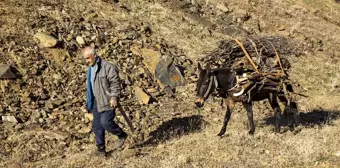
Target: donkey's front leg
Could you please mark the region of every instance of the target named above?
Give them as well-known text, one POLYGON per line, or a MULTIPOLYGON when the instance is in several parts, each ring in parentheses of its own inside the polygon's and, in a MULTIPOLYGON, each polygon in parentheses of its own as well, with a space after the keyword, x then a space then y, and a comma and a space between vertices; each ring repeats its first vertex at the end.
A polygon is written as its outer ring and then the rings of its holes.
POLYGON ((252 103, 253 102, 243 102, 243 106, 244 106, 247 112, 248 119, 249 123, 249 134, 253 135, 255 131, 255 128, 253 118, 252 103))
POLYGON ((226 111, 223 123, 223 125, 218 135, 218 136, 222 136, 224 135, 226 131, 227 125, 231 116, 232 111, 234 103, 230 98, 227 98, 227 111, 226 111))

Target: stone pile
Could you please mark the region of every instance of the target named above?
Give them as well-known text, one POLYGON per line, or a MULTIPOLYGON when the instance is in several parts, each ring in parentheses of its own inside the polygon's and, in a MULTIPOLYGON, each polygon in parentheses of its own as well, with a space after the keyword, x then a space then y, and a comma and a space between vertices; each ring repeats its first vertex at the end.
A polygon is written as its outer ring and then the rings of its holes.
MULTIPOLYGON (((1 123, 12 123, 12 129, 5 129, 0 137, 0 139, 5 139, 16 131, 31 130, 32 124, 40 129, 49 130, 54 134, 58 131, 66 133, 66 137, 58 141, 68 142, 75 139, 89 138, 91 130, 91 121, 93 117, 86 112, 85 107, 86 97, 85 93, 86 73, 87 68, 80 54, 82 48, 89 45, 96 47, 99 56, 117 65, 123 89, 121 103, 136 129, 136 135, 145 135, 162 120, 159 116, 154 115, 161 106, 161 100, 175 95, 174 88, 194 81, 195 70, 192 66, 192 61, 187 59, 181 51, 173 46, 169 46, 165 41, 152 36, 152 29, 145 23, 136 21, 122 24, 118 22, 114 23, 104 19, 98 12, 88 11, 78 14, 71 11, 67 6, 53 10, 51 7, 42 7, 38 10, 28 10, 24 16, 26 29, 18 30, 21 37, 13 37, 9 35, 2 35, 0 48, 1 54, 0 63, 6 66, 1 66, 3 76, 14 77, 9 68, 15 69, 20 76, 13 80, 0 78, 0 107, 1 123)), ((127 125, 118 112, 118 122, 128 130, 127 125)), ((54 143, 55 139, 47 138, 48 142, 54 143)), ((64 5, 55 5, 59 7, 64 5)))

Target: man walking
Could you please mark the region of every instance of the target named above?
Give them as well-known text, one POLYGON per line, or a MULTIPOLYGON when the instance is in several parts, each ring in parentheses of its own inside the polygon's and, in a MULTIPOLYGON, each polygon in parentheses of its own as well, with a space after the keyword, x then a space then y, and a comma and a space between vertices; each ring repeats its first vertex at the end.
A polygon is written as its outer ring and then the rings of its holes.
POLYGON ((87 110, 92 112, 94 117, 92 124, 92 130, 95 135, 97 149, 96 154, 105 156, 105 130, 108 132, 118 136, 118 140, 115 145, 115 148, 119 148, 122 147, 128 135, 114 122, 115 113, 115 109, 118 105, 118 100, 120 92, 120 87, 119 80, 118 71, 114 65, 98 57, 93 47, 87 47, 82 50, 82 54, 86 61, 89 66, 87 74, 87 110))

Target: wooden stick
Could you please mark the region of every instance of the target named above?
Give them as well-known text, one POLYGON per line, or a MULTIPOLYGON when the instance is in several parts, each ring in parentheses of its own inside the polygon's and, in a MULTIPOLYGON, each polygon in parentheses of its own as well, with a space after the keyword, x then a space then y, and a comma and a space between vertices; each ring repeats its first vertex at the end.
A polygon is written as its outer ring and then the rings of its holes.
POLYGON ((248 59, 252 65, 255 71, 259 74, 260 73, 256 67, 256 66, 252 60, 248 53, 241 42, 237 39, 234 39, 236 42, 242 49, 248 59))
POLYGON ((131 131, 134 132, 134 128, 131 122, 127 116, 125 112, 122 107, 122 106, 119 105, 117 108, 118 108, 123 117, 127 123, 131 131))
POLYGON ((282 73, 285 77, 287 75, 285 74, 282 66, 280 57, 277 52, 276 48, 274 47, 272 43, 270 43, 272 46, 276 54, 280 67, 282 71, 282 73))

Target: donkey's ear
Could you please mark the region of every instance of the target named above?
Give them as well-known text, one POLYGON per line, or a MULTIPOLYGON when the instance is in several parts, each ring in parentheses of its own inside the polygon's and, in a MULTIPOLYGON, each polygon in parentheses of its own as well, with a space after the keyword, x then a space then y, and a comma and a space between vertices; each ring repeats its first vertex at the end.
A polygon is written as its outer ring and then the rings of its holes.
POLYGON ((198 64, 198 70, 201 71, 203 70, 199 62, 198 64))
POLYGON ((209 64, 206 65, 206 69, 209 73, 211 70, 211 68, 209 64))

